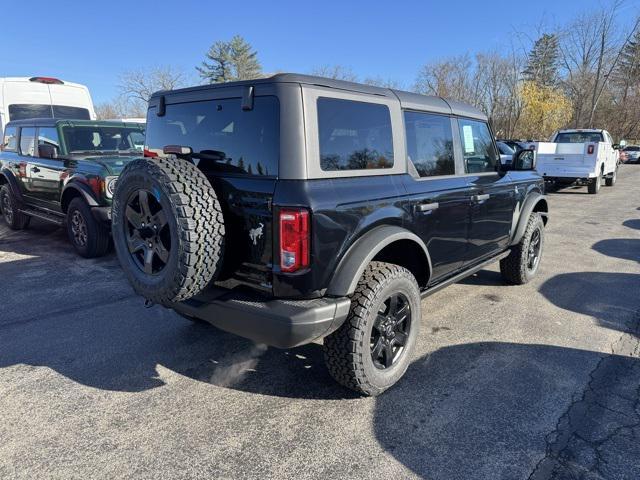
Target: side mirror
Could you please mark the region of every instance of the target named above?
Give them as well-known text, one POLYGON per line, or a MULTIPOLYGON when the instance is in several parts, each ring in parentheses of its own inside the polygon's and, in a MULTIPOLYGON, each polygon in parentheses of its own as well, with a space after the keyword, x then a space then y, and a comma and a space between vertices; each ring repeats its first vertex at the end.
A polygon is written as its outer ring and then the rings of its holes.
POLYGON ((523 171, 535 170, 537 156, 535 150, 525 149, 527 150, 522 150, 514 155, 514 159, 512 163, 514 169, 512 170, 523 171))
POLYGON ((613 144, 612 147, 614 150, 618 150, 620 149, 620 145, 618 144, 613 144))
POLYGON ((58 150, 56 146, 49 144, 39 144, 38 147, 38 156, 41 158, 52 159, 56 159, 58 156, 58 150))

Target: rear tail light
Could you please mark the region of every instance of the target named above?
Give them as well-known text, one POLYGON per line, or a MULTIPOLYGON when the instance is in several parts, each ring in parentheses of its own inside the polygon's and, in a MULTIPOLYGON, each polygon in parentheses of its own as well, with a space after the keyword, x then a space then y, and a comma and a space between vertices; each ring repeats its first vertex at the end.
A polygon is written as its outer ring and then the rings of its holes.
POLYGON ((146 148, 143 151, 143 156, 149 158, 153 158, 158 157, 158 154, 146 148))
POLYGON ((588 145, 587 152, 590 155, 594 153, 594 145, 588 145))
POLYGON ((293 272, 308 267, 310 263, 310 236, 309 213, 306 209, 282 209, 279 216, 280 230, 280 266, 282 272, 293 272))
POLYGON ((32 82, 34 82, 46 84, 56 84, 60 85, 64 84, 64 82, 56 78, 50 77, 31 77, 29 80, 32 82))

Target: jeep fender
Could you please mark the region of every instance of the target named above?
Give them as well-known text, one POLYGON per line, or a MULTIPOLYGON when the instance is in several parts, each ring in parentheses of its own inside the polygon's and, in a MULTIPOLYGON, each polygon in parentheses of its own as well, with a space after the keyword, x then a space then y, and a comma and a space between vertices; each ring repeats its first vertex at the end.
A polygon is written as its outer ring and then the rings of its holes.
POLYGON ((424 254, 428 264, 429 272, 431 272, 431 259, 424 243, 416 234, 397 226, 380 226, 371 230, 358 239, 347 251, 340 262, 331 280, 326 293, 331 296, 348 296, 354 293, 359 280, 367 266, 379 252, 392 243, 401 240, 408 240, 417 244, 424 254))
POLYGON ((65 200, 69 194, 72 197, 81 196, 90 207, 98 206, 99 204, 94 197, 94 193, 89 186, 77 181, 73 181, 68 183, 67 183, 63 189, 62 194, 60 198, 62 210, 66 212, 69 202, 65 200))
POLYGON ((15 177, 14 173, 10 169, 4 168, 0 173, 0 177, 2 177, 6 180, 14 195, 18 198, 20 202, 23 202, 23 198, 19 185, 18 181, 15 177))
POLYGON ((514 231, 510 246, 518 244, 524 234, 530 216, 533 211, 537 210, 543 218, 545 225, 546 225, 548 217, 548 207, 546 199, 546 196, 536 192, 533 192, 528 195, 521 209, 516 228, 512 230, 514 231))

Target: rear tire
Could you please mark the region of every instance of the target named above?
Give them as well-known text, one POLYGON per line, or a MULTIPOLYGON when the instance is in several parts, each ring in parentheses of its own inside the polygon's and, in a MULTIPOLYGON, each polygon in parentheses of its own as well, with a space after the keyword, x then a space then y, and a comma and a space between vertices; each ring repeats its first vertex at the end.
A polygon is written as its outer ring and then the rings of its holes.
POLYGON ((195 296, 218 276, 222 262, 225 232, 222 210, 212 186, 204 174, 193 164, 185 160, 160 158, 150 159, 133 160, 125 168, 119 177, 113 200, 112 215, 112 234, 119 261, 129 281, 136 292, 152 302, 168 306, 195 296))
POLYGON ((591 194, 597 194, 600 190, 602 182, 602 172, 600 171, 597 177, 591 181, 588 185, 588 193, 591 194))
POLYGON ((522 238, 518 244, 512 247, 510 255, 500 261, 500 270, 503 277, 507 282, 516 285, 521 285, 530 281, 538 271, 543 251, 544 243, 544 223, 539 213, 533 212, 530 216, 524 233, 522 238))
POLYGON ((70 203, 67 212, 67 232, 69 240, 72 244, 79 255, 85 258, 94 258, 103 256, 108 252, 110 238, 108 229, 94 217, 89 206, 82 198, 76 197, 70 203))
POLYGON ((608 176, 605 180, 607 186, 611 187, 614 186, 617 180, 617 175, 618 167, 616 167, 616 168, 609 178, 608 176))
POLYGON ((373 261, 366 269, 352 297, 351 309, 345 322, 334 332, 324 339, 324 354, 327 367, 330 373, 336 381, 344 386, 364 395, 377 396, 393 385, 404 375, 409 364, 419 331, 421 319, 421 300, 419 288, 413 275, 406 269, 397 265, 373 261))
POLYGON ((0 189, 0 209, 2 212, 3 217, 8 226, 13 230, 21 230, 27 228, 30 222, 30 217, 21 212, 18 208, 19 202, 13 193, 9 185, 5 184, 0 189))

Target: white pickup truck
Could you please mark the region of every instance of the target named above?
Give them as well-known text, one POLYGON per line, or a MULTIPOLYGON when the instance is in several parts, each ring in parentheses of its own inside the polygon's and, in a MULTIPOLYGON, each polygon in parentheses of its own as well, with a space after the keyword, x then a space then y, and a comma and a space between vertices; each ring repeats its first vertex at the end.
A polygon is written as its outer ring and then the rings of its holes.
POLYGON ((567 129, 556 132, 552 137, 551 142, 536 142, 531 145, 537 152, 536 171, 547 180, 562 184, 571 184, 575 182, 588 185, 588 191, 592 194, 598 194, 604 178, 607 186, 612 186, 616 183, 619 154, 619 146, 613 143, 612 137, 606 130, 592 129, 567 129))

